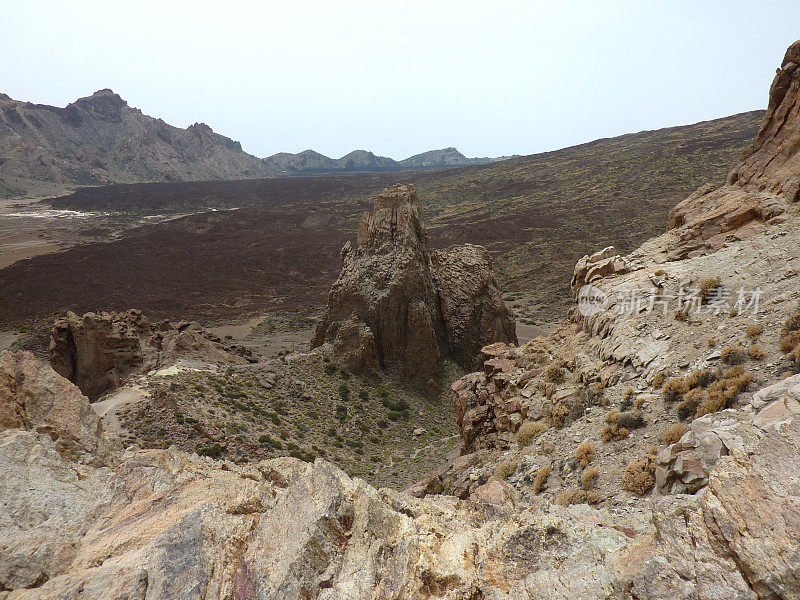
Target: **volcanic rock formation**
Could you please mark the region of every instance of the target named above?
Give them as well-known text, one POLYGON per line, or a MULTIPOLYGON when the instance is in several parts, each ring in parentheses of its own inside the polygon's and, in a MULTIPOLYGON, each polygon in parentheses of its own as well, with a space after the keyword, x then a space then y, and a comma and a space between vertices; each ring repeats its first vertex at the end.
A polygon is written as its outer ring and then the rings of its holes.
POLYGON ((239 364, 248 362, 249 356, 246 350, 223 345, 221 340, 194 322, 180 322, 176 324, 166 321, 153 324, 137 309, 118 313, 87 313, 81 317, 71 312, 55 320, 52 330, 50 348, 50 361, 54 370, 74 383, 94 402, 104 391, 118 387, 124 378, 129 376, 172 365, 179 359, 196 360, 218 363, 239 364))
POLYGON ((316 330, 312 347, 331 342, 336 358, 353 371, 375 374, 381 370, 395 371, 415 379, 425 379, 436 373, 443 358, 450 356, 467 368, 475 367, 481 346, 495 341, 516 342, 514 322, 502 300, 487 251, 481 247, 466 245, 439 252, 429 250, 426 233, 420 221, 418 197, 413 186, 395 185, 384 190, 375 198, 373 214, 365 213, 358 226, 356 247, 347 242, 341 252, 342 270, 330 293, 326 314, 316 330))

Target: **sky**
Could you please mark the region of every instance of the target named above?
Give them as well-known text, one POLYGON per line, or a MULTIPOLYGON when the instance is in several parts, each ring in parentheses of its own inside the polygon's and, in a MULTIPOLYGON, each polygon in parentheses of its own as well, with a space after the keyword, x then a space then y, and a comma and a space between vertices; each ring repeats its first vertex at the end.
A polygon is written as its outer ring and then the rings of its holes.
POLYGON ((0 91, 17 99, 60 106, 107 87, 144 112, 182 128, 199 121, 240 142, 246 151, 259 156, 312 149, 337 158, 356 148, 399 159, 431 149, 455 146, 468 156, 530 154, 630 132, 691 123, 766 107, 770 82, 787 46, 800 37, 800 2, 796 0, 759 2, 698 0, 564 1, 375 0, 182 2, 139 0, 135 2, 29 0, 3 3, 0 13, 0 91))

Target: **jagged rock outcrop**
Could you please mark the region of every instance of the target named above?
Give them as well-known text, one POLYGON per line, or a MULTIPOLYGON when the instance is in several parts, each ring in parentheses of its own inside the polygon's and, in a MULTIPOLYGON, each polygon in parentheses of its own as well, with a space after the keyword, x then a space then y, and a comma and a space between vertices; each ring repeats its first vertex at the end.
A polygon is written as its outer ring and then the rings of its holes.
POLYGON ((469 245, 431 254, 419 214, 419 202, 414 186, 396 185, 381 192, 375 200, 373 214, 365 213, 358 226, 356 246, 347 243, 341 252, 342 270, 330 293, 326 314, 316 330, 312 346, 317 347, 327 342, 331 343, 337 358, 353 371, 374 374, 382 370, 396 371, 411 378, 424 380, 437 372, 442 358, 449 355, 468 368, 474 366, 481 346, 492 341, 516 342, 513 320, 502 301, 487 252, 479 247, 469 245))
POLYGON ((800 561, 795 550, 800 542, 800 507, 797 502, 800 425, 796 419, 765 429, 749 453, 734 452, 720 458, 710 474, 708 488, 700 496, 674 496, 648 501, 647 511, 611 511, 583 506, 560 507, 543 501, 521 506, 509 484, 493 481, 467 502, 439 495, 421 499, 390 490, 377 490, 320 459, 312 464, 286 458, 245 465, 218 462, 173 450, 127 450, 113 470, 70 463, 57 453, 50 437, 14 429, 0 434, 0 599, 33 600, 79 596, 86 599, 135 598, 281 599, 327 598, 340 600, 458 598, 506 599, 511 598, 669 600, 684 598, 797 599, 800 595, 800 561))
POLYGON ((220 339, 194 322, 181 322, 174 324, 168 321, 153 324, 137 309, 118 313, 87 313, 80 317, 71 311, 55 320, 51 335, 50 350, 50 362, 56 372, 73 382, 94 402, 104 391, 118 387, 126 377, 169 366, 182 359, 228 364, 242 364, 251 360, 246 350, 223 345, 220 339))
POLYGON ((81 457, 97 455, 99 450, 101 431, 100 419, 92 410, 87 399, 74 384, 56 373, 52 368, 36 360, 32 353, 3 351, 0 355, 0 431, 11 429, 31 429, 48 435, 54 442, 55 448, 60 454, 75 460, 81 457))

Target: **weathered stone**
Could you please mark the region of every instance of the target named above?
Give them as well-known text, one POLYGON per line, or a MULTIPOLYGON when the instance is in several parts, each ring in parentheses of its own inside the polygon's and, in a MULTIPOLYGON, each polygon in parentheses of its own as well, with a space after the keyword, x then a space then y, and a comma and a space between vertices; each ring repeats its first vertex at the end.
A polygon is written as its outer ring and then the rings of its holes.
POLYGON ((495 341, 516 342, 514 323, 500 296, 488 253, 478 246, 464 246, 431 253, 419 215, 419 202, 414 186, 396 185, 382 191, 375 200, 373 214, 365 213, 359 224, 355 249, 348 242, 342 250, 342 270, 330 292, 326 313, 316 330, 312 346, 317 347, 332 342, 335 356, 356 372, 374 373, 381 369, 425 382, 437 372, 442 358, 450 356, 468 369, 478 365, 480 346, 495 341))

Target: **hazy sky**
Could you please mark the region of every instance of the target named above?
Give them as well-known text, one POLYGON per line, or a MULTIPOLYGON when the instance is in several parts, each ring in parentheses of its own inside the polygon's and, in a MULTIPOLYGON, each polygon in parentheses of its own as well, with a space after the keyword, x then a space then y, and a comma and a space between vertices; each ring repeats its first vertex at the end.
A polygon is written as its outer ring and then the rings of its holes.
POLYGON ((244 149, 259 156, 313 148, 335 158, 357 147, 399 159, 429 149, 455 146, 469 156, 528 154, 628 132, 696 122, 766 106, 768 86, 787 46, 800 37, 800 1, 680 1, 575 2, 362 0, 257 2, 83 1, 77 2, 28 0, 4 3, 0 11, 0 90, 15 98, 60 106, 109 86, 132 105, 181 127, 203 120, 219 132, 242 142, 244 149))

